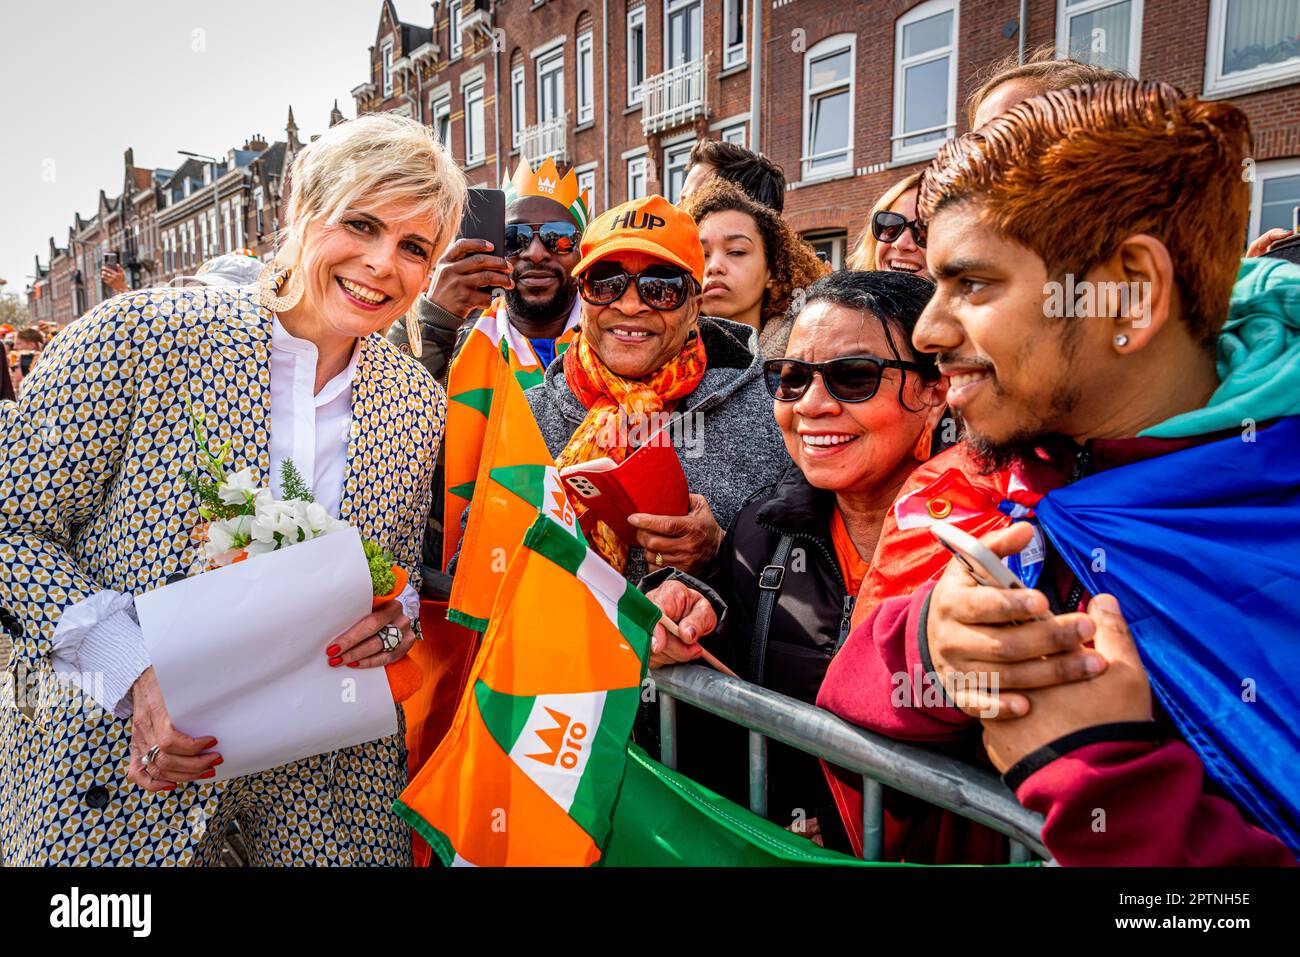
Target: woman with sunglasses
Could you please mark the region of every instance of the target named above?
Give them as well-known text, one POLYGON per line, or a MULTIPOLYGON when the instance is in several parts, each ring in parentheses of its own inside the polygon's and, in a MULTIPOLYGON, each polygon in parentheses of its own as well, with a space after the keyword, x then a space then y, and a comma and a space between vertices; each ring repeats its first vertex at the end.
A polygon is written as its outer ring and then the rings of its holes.
POLYGON ((916 219, 916 207, 920 173, 914 173, 899 181, 878 200, 870 215, 867 228, 848 262, 850 269, 863 271, 884 270, 919 275, 928 278, 924 233, 916 219))
POLYGON ((559 467, 607 457, 621 463, 650 433, 667 426, 690 491, 690 510, 686 516, 631 515, 629 522, 638 529, 636 543, 624 542, 602 523, 596 527, 592 545, 611 565, 635 583, 649 570, 672 567, 698 573, 712 562, 725 530, 749 494, 777 479, 789 460, 769 412, 760 359, 747 348, 753 330, 737 323, 700 316, 704 255, 693 219, 658 195, 623 203, 594 220, 582 236, 582 258, 574 270, 581 299, 580 335, 562 358, 548 367, 544 382, 526 393, 542 433, 559 467))
MULTIPOLYGON (((840 272, 814 283, 793 326, 785 358, 764 361, 765 381, 773 400, 771 409, 795 467, 741 510, 724 539, 710 583, 726 608, 724 627, 705 643, 745 679, 812 704, 832 656, 849 633, 853 607, 894 499, 920 462, 929 458, 932 435, 944 408, 945 389, 932 356, 913 351, 911 333, 932 292, 932 284, 918 277, 885 272, 840 272)), ((769 741, 769 818, 788 827, 804 819, 807 835, 842 848, 849 847, 829 789, 815 757, 769 741)), ((679 760, 686 774, 742 803, 747 792, 744 730, 680 708, 679 760)), ((685 583, 668 583, 650 596, 672 617, 689 606, 685 583)), ((651 665, 698 657, 699 645, 669 642, 651 665)))

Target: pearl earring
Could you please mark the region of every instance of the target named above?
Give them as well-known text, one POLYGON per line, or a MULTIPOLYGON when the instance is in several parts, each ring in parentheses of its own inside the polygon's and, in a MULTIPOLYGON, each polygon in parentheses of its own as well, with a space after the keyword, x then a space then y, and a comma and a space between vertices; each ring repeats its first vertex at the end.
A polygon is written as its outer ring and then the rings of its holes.
POLYGON ((1123 348, 1129 343, 1129 337, 1125 334, 1122 333, 1115 336, 1113 340, 1114 344, 1117 348, 1123 348))

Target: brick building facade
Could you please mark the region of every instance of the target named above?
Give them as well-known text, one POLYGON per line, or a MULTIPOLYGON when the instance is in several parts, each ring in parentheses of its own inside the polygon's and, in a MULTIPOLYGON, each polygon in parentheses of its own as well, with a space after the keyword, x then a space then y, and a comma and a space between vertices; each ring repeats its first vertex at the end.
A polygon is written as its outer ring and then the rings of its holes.
MULTIPOLYGON (((496 185, 524 151, 534 163, 549 155, 574 167, 592 189, 596 210, 648 191, 676 199, 692 142, 703 135, 759 149, 784 168, 788 182, 786 219, 839 266, 862 232, 871 206, 889 185, 928 162, 943 139, 968 130, 963 102, 992 64, 1020 52, 1019 0, 505 0, 381 0, 368 80, 353 90, 358 113, 397 109, 434 127, 475 185, 496 185)), ((1255 138, 1251 235, 1291 221, 1291 208, 1300 204, 1300 2, 1246 3, 1236 0, 1028 0, 1024 49, 1045 45, 1208 97, 1229 99, 1251 118, 1255 138)))
MULTIPOLYGON (((576 169, 597 210, 654 191, 676 200, 692 144, 701 136, 731 140, 763 152, 784 168, 789 183, 784 216, 838 267, 862 233, 874 200, 897 179, 923 167, 945 138, 968 130, 963 102, 992 64, 1020 50, 1018 0, 380 0, 367 60, 369 77, 352 91, 357 113, 398 110, 432 127, 476 186, 496 186, 526 154, 534 164, 547 156, 576 169)), ((1028 0, 1023 45, 1028 52, 1044 45, 1241 107, 1250 117, 1256 146, 1246 177, 1254 183, 1250 235, 1290 222, 1300 199, 1300 0, 1028 0)), ((288 170, 301 144, 291 111, 283 140, 269 144, 258 135, 217 161, 214 209, 213 163, 189 158, 174 171, 137 168, 129 150, 118 195, 102 194, 94 216, 76 217, 63 247, 50 240, 47 263, 38 267, 29 292, 56 321, 66 322, 100 301, 99 266, 106 251, 118 251, 137 285, 162 282, 194 270, 206 255, 243 246, 266 258, 273 249, 288 170)), ((344 120, 336 104, 329 125, 344 120)))

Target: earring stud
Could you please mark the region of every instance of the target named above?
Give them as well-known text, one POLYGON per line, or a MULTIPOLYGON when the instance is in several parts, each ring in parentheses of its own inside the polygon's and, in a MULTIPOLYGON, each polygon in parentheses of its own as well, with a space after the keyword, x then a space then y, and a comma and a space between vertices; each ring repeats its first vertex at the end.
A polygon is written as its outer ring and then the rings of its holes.
POLYGON ((1122 333, 1115 336, 1113 340, 1114 344, 1117 348, 1122 348, 1128 344, 1130 338, 1125 334, 1122 333))

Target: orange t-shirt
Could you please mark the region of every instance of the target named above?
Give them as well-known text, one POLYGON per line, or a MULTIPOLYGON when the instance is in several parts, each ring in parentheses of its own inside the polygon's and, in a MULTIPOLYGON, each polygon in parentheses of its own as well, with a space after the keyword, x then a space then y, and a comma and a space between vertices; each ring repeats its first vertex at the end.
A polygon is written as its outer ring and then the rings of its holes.
POLYGON ((836 559, 850 595, 855 597, 859 594, 863 582, 870 569, 870 562, 860 556, 852 541, 842 515, 837 507, 833 511, 831 522, 831 537, 836 559))

